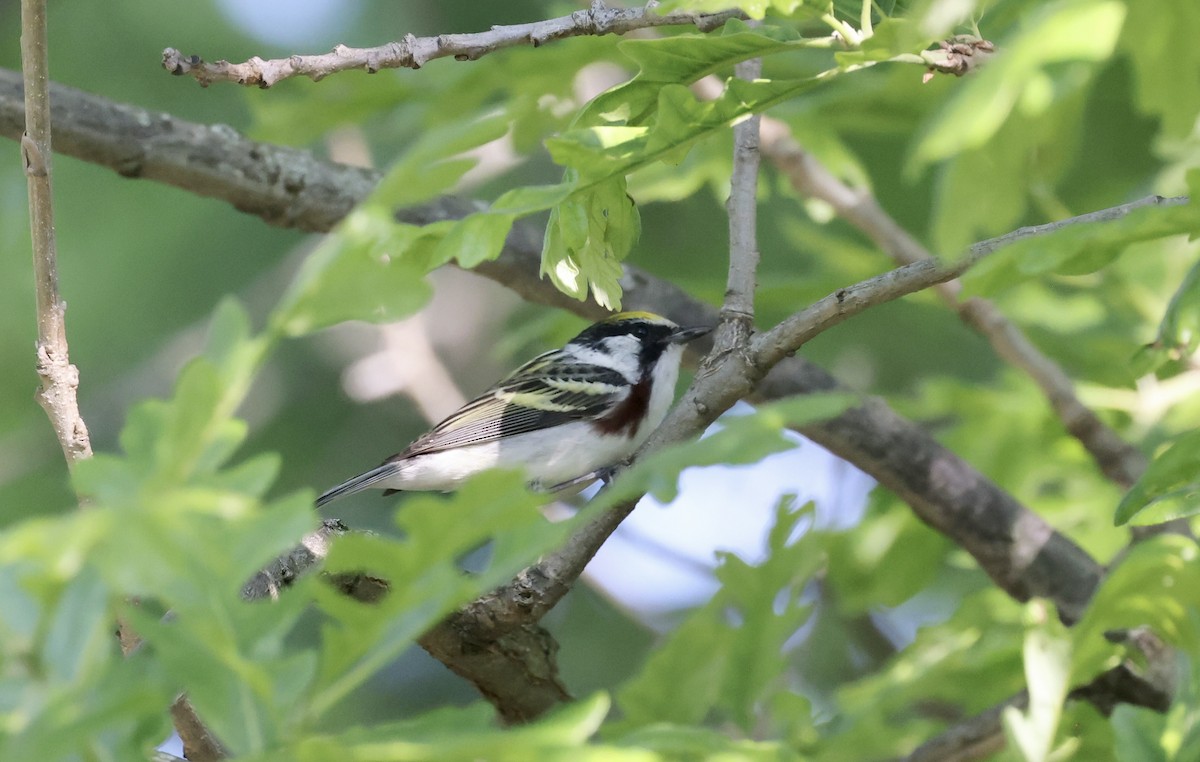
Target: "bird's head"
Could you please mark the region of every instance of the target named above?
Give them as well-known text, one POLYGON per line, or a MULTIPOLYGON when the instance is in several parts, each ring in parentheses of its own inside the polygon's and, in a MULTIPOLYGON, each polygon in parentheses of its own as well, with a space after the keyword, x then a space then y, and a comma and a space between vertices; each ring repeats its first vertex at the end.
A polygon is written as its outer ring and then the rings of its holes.
POLYGON ((682 345, 710 332, 709 327, 681 327, 667 318, 649 312, 633 311, 614 314, 588 327, 568 343, 567 348, 569 352, 588 356, 589 361, 596 362, 607 359, 603 364, 622 371, 627 377, 636 377, 653 367, 664 354, 677 358, 682 350, 682 345))

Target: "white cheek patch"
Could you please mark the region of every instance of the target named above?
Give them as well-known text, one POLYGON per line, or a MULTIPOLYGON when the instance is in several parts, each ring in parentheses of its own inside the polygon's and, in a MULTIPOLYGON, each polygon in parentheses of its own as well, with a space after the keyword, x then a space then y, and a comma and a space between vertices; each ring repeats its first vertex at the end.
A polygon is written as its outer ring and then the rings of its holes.
POLYGON ((638 366, 638 353, 639 345, 635 338, 626 337, 608 337, 603 340, 604 349, 584 346, 570 345, 564 348, 564 355, 580 363, 594 365, 616 371, 630 383, 635 383, 641 375, 638 366))

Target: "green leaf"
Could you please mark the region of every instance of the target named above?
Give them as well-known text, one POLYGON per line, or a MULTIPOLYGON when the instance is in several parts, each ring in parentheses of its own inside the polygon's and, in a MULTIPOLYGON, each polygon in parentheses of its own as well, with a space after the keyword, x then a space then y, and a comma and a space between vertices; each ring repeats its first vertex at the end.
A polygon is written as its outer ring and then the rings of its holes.
POLYGON ((569 703, 536 721, 513 728, 496 728, 494 720, 494 710, 481 703, 465 708, 441 708, 413 719, 374 727, 351 727, 334 736, 312 737, 299 740, 281 756, 255 758, 264 760, 287 759, 302 762, 324 762, 335 759, 457 760, 554 760, 588 762, 649 762, 656 759, 642 751, 585 745, 608 713, 609 699, 604 693, 597 693, 585 699, 569 703))
MULTIPOLYGON (((1173 703, 1167 714, 1166 727, 1162 737, 1162 745, 1164 750, 1173 755, 1175 760, 1182 760, 1200 744, 1200 644, 1193 641, 1187 649, 1186 656, 1176 659, 1180 666, 1179 686, 1173 703)), ((1198 615, 1194 609, 1191 613, 1194 624, 1198 615)))
POLYGON ((636 677, 621 687, 616 696, 623 718, 612 730, 618 735, 636 728, 660 722, 667 722, 686 725, 699 724, 717 702, 722 680, 728 669, 728 660, 735 633, 731 628, 722 625, 721 613, 710 604, 695 612, 671 634, 670 639, 656 650, 636 677))
POLYGON ((209 729, 235 753, 249 753, 263 750, 275 743, 283 729, 269 702, 272 686, 265 665, 240 657, 232 647, 226 631, 224 639, 218 639, 219 630, 202 627, 203 622, 188 614, 178 614, 172 622, 166 623, 133 607, 124 613, 139 634, 153 645, 156 657, 177 680, 209 729))
POLYGON ((124 659, 115 654, 103 664, 104 669, 79 682, 42 693, 29 684, 18 711, 8 713, 8 717, 18 719, 0 738, 0 757, 13 760, 86 759, 119 760, 144 758, 145 750, 158 744, 171 732, 168 713, 162 711, 177 693, 173 686, 168 686, 154 663, 147 659, 124 659), (31 701, 39 692, 44 701, 31 701))
POLYGON ((432 291, 425 279, 426 266, 420 250, 427 246, 431 252, 439 239, 422 227, 393 222, 390 211, 370 206, 354 210, 339 226, 305 261, 273 317, 273 321, 286 335, 299 336, 348 320, 375 322, 393 321, 414 313, 428 301, 432 291))
POLYGON ((548 523, 538 510, 546 496, 529 493, 523 474, 497 471, 481 474, 451 496, 408 494, 396 519, 404 534, 404 541, 358 535, 339 537, 324 565, 327 572, 365 572, 388 581, 390 592, 382 601, 370 606, 357 603, 323 586, 316 588, 318 605, 331 617, 323 632, 322 655, 318 681, 310 698, 310 716, 318 717, 398 655, 450 610, 510 580, 520 569, 562 541, 576 522, 548 523), (460 556, 494 539, 494 552, 487 568, 465 577, 457 565, 460 556))
MULTIPOLYGON (((619 43, 618 50, 638 65, 639 71, 631 82, 647 82, 689 84, 705 76, 727 69, 742 61, 806 47, 811 44, 786 25, 775 25, 752 29, 740 20, 731 18, 717 35, 685 34, 654 39, 625 39, 619 43)), ((611 107, 606 105, 624 100, 623 85, 608 92, 589 107, 588 113, 597 113, 611 107)))
POLYGON ((1023 649, 1026 680, 1029 694, 1029 705, 1025 713, 1011 706, 1005 708, 1003 718, 1006 734, 1027 762, 1045 762, 1050 756, 1063 706, 1069 687, 1071 640, 1063 626, 1050 612, 1050 607, 1043 602, 1035 601, 1029 605, 1029 612, 1041 621, 1027 632, 1023 649))
POLYGON ((729 663, 731 667, 720 695, 720 703, 745 732, 749 733, 760 724, 760 714, 773 692, 791 689, 783 678, 788 662, 784 646, 810 616, 810 606, 802 601, 805 587, 825 562, 812 536, 793 541, 795 533, 810 531, 813 517, 811 504, 800 510, 791 510, 791 499, 785 498, 778 503, 774 524, 768 537, 768 559, 754 566, 731 554, 723 554, 716 573, 726 597, 726 606, 735 608, 741 621, 737 637, 732 642, 729 663))
POLYGON ((963 278, 966 296, 992 294, 1025 280, 1053 274, 1076 275, 1094 272, 1111 263, 1132 244, 1177 235, 1200 233, 1200 206, 1190 203, 1182 205, 1155 205, 1138 208, 1116 220, 1069 225, 1047 233, 1020 239, 994 252, 967 271, 963 278))
POLYGON ((131 460, 106 453, 95 453, 93 457, 78 462, 71 473, 72 484, 78 494, 85 495, 98 503, 115 507, 129 504, 136 500, 143 475, 135 470, 131 460))
POLYGON ((213 471, 228 458, 245 437, 246 429, 243 423, 222 418, 221 404, 224 400, 224 388, 213 365, 206 360, 198 358, 187 365, 181 373, 177 382, 174 396, 168 406, 164 429, 156 447, 159 479, 171 482, 184 482, 197 472, 206 473, 213 471))
MULTIPOLYGON (((740 117, 760 111, 816 86, 816 78, 758 82, 730 79, 721 98, 700 103, 687 87, 676 84, 655 84, 644 92, 655 94, 655 108, 642 111, 656 118, 645 126, 602 125, 573 129, 545 141, 553 160, 565 167, 564 182, 572 187, 571 195, 552 210, 543 245, 542 270, 562 292, 582 301, 590 292, 601 307, 619 309, 621 264, 640 235, 640 215, 626 191, 626 175, 656 162, 678 163, 695 142, 727 126, 740 117)), ((631 103, 622 112, 630 120, 631 103)), ((611 100, 602 95, 598 100, 611 105, 611 100)))
POLYGON ((516 188, 506 192, 496 199, 490 207, 489 213, 523 216, 547 210, 565 201, 570 195, 572 183, 561 183, 556 185, 527 186, 516 188))
POLYGON ((1163 747, 1162 738, 1166 723, 1165 717, 1159 712, 1129 704, 1118 704, 1114 709, 1111 720, 1113 725, 1115 738, 1114 757, 1119 762, 1170 762, 1171 758, 1163 747))
POLYGON ((1159 116, 1162 121, 1162 132, 1170 139, 1184 139, 1193 132, 1200 107, 1200 71, 1192 42, 1200 36, 1200 4, 1171 0, 1142 0, 1128 4, 1128 17, 1125 23, 1120 46, 1129 57, 1136 87, 1137 105, 1146 113, 1159 116))
POLYGON ((113 657, 114 643, 111 632, 113 627, 108 604, 108 589, 93 568, 85 567, 66 586, 58 602, 46 636, 41 656, 50 680, 61 683, 78 683, 95 674, 106 660, 113 657))
MULTIPOLYGON (((37 628, 41 613, 42 605, 22 584, 22 569, 16 564, 9 561, 0 567, 0 599, 5 601, 4 617, 0 617, 0 660, 8 660, 29 649, 32 642, 37 635, 37 628)), ((4 545, 0 545, 0 550, 4 549, 4 545)))
POLYGON ((769 703, 770 693, 788 688, 781 676, 785 671, 784 644, 808 618, 808 607, 799 601, 804 588, 821 564, 821 556, 815 550, 811 536, 791 539, 811 521, 811 507, 791 512, 786 500, 780 502, 768 542, 769 556, 757 566, 725 553, 716 572, 722 586, 709 603, 695 611, 651 656, 641 673, 623 686, 617 695, 624 719, 612 726, 617 735, 658 723, 697 724, 706 719, 718 706, 747 732, 758 725, 758 712, 769 703))
POLYGON ((1070 68, 1063 70, 1057 69, 1046 78, 1053 94, 1050 105, 1035 118, 1006 120, 987 144, 978 148, 961 151, 938 167, 932 236, 938 250, 953 258, 975 241, 1009 232, 1024 221, 1031 205, 1036 209, 1039 188, 1057 188, 1063 176, 1070 170, 1079 140, 1078 131, 1086 118, 1086 108, 1091 90, 1089 79, 1070 68), (987 214, 964 214, 965 209, 987 210, 987 214))
POLYGON ((866 613, 880 606, 898 606, 932 583, 942 568, 938 560, 943 558, 951 546, 949 540, 916 519, 911 510, 886 490, 876 489, 872 494, 868 513, 858 525, 846 531, 828 533, 824 543, 828 559, 828 580, 835 590, 839 610, 848 614, 866 613), (880 569, 886 569, 888 574, 879 574, 880 569))
POLYGON ((235 379, 248 376, 253 372, 263 348, 261 341, 252 341, 250 333, 250 320, 243 307, 233 297, 227 297, 218 304, 210 324, 203 354, 217 369, 227 385, 235 379))
POLYGON ((362 205, 389 212, 397 208, 416 205, 440 195, 455 185, 463 174, 477 164, 476 159, 456 157, 457 155, 500 138, 508 131, 508 117, 501 112, 475 120, 465 120, 444 126, 435 131, 424 133, 387 172, 362 205))
POLYGON ((696 141, 726 127, 735 120, 759 112, 814 88, 820 80, 812 78, 746 81, 738 79, 728 79, 724 92, 715 100, 701 101, 684 85, 669 84, 659 87, 656 96, 656 114, 665 110, 667 117, 648 122, 645 126, 598 126, 570 130, 546 141, 547 148, 556 162, 578 170, 581 176, 578 193, 671 155, 696 141))
POLYGON ((201 485, 219 490, 232 492, 260 499, 274 482, 281 466, 281 457, 276 453, 261 453, 243 462, 199 480, 201 485))
MULTIPOLYGON (((807 3, 802 0, 744 0, 736 4, 737 8, 753 19, 763 19, 767 11, 771 10, 783 16, 790 16, 807 3)), ((712 13, 728 10, 732 4, 719 0, 660 0, 655 11, 662 14, 677 10, 689 10, 697 12, 712 13)), ((727 26, 732 25, 737 19, 727 22, 727 26)), ((824 6, 817 4, 819 8, 824 6)))
POLYGON ((581 300, 586 298, 589 290, 599 305, 611 310, 619 309, 622 290, 619 282, 622 272, 620 263, 628 254, 641 231, 640 216, 636 206, 625 191, 626 184, 623 177, 617 177, 593 189, 590 195, 569 199, 552 211, 548 225, 541 269, 561 291, 581 300))
POLYGON ((269 97, 247 97, 243 99, 252 121, 248 134, 254 139, 277 144, 303 146, 312 144, 340 126, 360 127, 382 112, 387 113, 401 104, 420 96, 421 84, 414 78, 383 76, 369 77, 346 77, 334 87, 294 87, 297 83, 284 81, 272 88, 269 97))
POLYGON ((594 735, 608 714, 611 706, 611 699, 606 693, 598 692, 584 699, 568 703, 538 722, 510 731, 510 733, 541 744, 570 746, 581 745, 594 735))
POLYGON ((164 401, 151 399, 143 401, 130 409, 123 427, 119 435, 119 442, 130 462, 140 472, 146 472, 153 468, 156 460, 157 443, 164 431, 169 410, 168 404, 164 401))
POLYGON ((1072 630, 1073 646, 1072 684, 1085 684, 1102 671, 1115 666, 1120 649, 1105 639, 1104 632, 1146 626, 1170 644, 1195 652, 1199 635, 1193 613, 1200 605, 1200 558, 1194 540, 1176 535, 1162 535, 1136 544, 1108 575, 1091 601, 1082 619, 1072 630))
POLYGON ((1139 523, 1157 523, 1172 517, 1192 515, 1200 510, 1200 471, 1196 468, 1200 459, 1200 429, 1183 434, 1153 460, 1145 472, 1122 499, 1117 508, 1114 519, 1116 525, 1123 525, 1139 515, 1139 523))
POLYGON ((434 260, 438 262, 447 262, 454 258, 463 268, 473 268, 482 262, 492 260, 499 256, 509 232, 516 218, 515 215, 490 212, 481 212, 470 215, 451 227, 434 251, 434 260))
POLYGON ((837 52, 834 57, 842 67, 872 62, 886 61, 902 54, 910 54, 927 48, 939 35, 927 31, 920 19, 909 17, 889 17, 874 26, 873 32, 857 49, 837 52))
POLYGON ((502 218, 495 214, 421 227, 394 222, 394 209, 424 202, 451 188, 476 161, 455 156, 503 136, 508 126, 503 113, 475 121, 466 121, 423 136, 388 171, 367 199, 351 212, 307 259, 272 317, 272 325, 287 335, 298 336, 348 320, 379 322, 393 321, 412 314, 427 302, 432 292, 423 275, 452 256, 463 255, 466 262, 477 262, 498 255, 497 234, 502 218), (455 231, 455 239, 438 251, 447 230, 455 231))
POLYGON ((1156 370, 1170 360, 1177 360, 1193 354, 1200 345, 1200 260, 1188 272, 1169 303, 1162 319, 1155 341, 1138 352, 1133 361, 1135 375, 1139 377, 1156 370))
POLYGON ((784 744, 767 741, 755 741, 734 739, 719 731, 710 728, 662 723, 639 728, 625 735, 612 739, 616 745, 656 753, 666 760, 735 760, 742 762, 799 762, 803 758, 784 744))
POLYGON ((999 51, 987 64, 969 78, 928 126, 914 148, 911 164, 914 169, 947 158, 962 151, 984 145, 1017 108, 1027 117, 1038 113, 1050 104, 1041 97, 1044 67, 1070 61, 1096 62, 1108 58, 1113 51, 1125 12, 1125 4, 1111 0, 1061 0, 1040 7, 1025 20, 1015 37, 997 44, 999 51))

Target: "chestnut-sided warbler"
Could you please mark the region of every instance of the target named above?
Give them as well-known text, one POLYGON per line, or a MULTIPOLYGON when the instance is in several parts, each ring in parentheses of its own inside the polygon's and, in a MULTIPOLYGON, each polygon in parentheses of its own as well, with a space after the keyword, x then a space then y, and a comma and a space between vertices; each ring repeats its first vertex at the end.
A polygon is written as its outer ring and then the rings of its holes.
POLYGON ((493 467, 523 467, 534 486, 553 489, 603 471, 629 457, 663 420, 674 396, 684 344, 709 332, 709 328, 682 328, 667 319, 644 311, 615 314, 585 329, 562 348, 547 352, 530 360, 381 465, 329 489, 316 500, 317 506, 370 487, 385 488, 384 495, 403 490, 453 490, 471 476, 493 467))

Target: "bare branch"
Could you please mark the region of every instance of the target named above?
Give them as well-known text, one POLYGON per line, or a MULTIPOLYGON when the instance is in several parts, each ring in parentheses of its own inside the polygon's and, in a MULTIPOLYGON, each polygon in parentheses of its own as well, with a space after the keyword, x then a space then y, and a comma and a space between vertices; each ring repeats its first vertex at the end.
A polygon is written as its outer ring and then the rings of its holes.
POLYGON ((185 695, 180 695, 169 708, 173 724, 183 743, 185 757, 190 762, 217 762, 228 757, 228 753, 220 742, 202 722, 191 703, 185 695))
POLYGON ((65 305, 59 294, 51 176, 51 113, 48 71, 45 0, 23 0, 21 46, 24 83, 24 132, 20 139, 28 187, 38 330, 36 369, 42 386, 36 397, 51 421, 69 467, 92 454, 87 428, 80 414, 77 401, 78 369, 70 363, 65 324, 65 305))
MULTIPOLYGON (((741 327, 736 345, 743 345, 753 325, 756 276, 760 258, 757 239, 757 191, 760 159, 759 144, 760 115, 754 115, 733 126, 734 143, 730 193, 726 205, 729 219, 730 253, 726 291, 722 313, 723 322, 739 322, 741 327)), ((739 63, 736 67, 737 77, 751 81, 761 76, 762 60, 757 58, 739 63)))
MULTIPOLYGON (((308 151, 251 141, 226 125, 205 125, 178 119, 171 115, 107 100, 60 84, 51 84, 51 102, 56 129, 55 151, 112 169, 124 177, 155 180, 202 196, 218 198, 277 227, 293 227, 312 232, 327 232, 378 183, 378 172, 319 160, 308 151)), ((21 74, 0 69, 0 134, 20 141, 24 118, 21 74)))
POLYGON ((562 38, 627 33, 638 29, 676 25, 691 25, 705 32, 718 28, 731 18, 745 18, 744 13, 735 9, 710 14, 681 11, 660 15, 646 8, 609 8, 597 0, 588 9, 574 12, 566 16, 524 24, 493 27, 486 32, 418 37, 408 34, 398 41, 371 48, 352 48, 338 44, 330 53, 317 55, 295 55, 282 59, 264 60, 256 56, 243 63, 231 63, 227 61, 206 62, 198 56, 185 56, 172 47, 163 51, 162 66, 172 74, 191 76, 203 86, 216 82, 230 82, 267 88, 286 78, 305 76, 317 81, 333 73, 358 69, 371 73, 390 68, 418 69, 431 60, 448 57, 461 61, 471 61, 503 48, 528 45, 536 47, 562 38))
POLYGON ((919 56, 928 66, 931 72, 926 77, 927 82, 933 72, 963 76, 979 68, 997 51, 993 42, 971 35, 959 35, 947 40, 939 41, 938 49, 923 51, 919 56))

